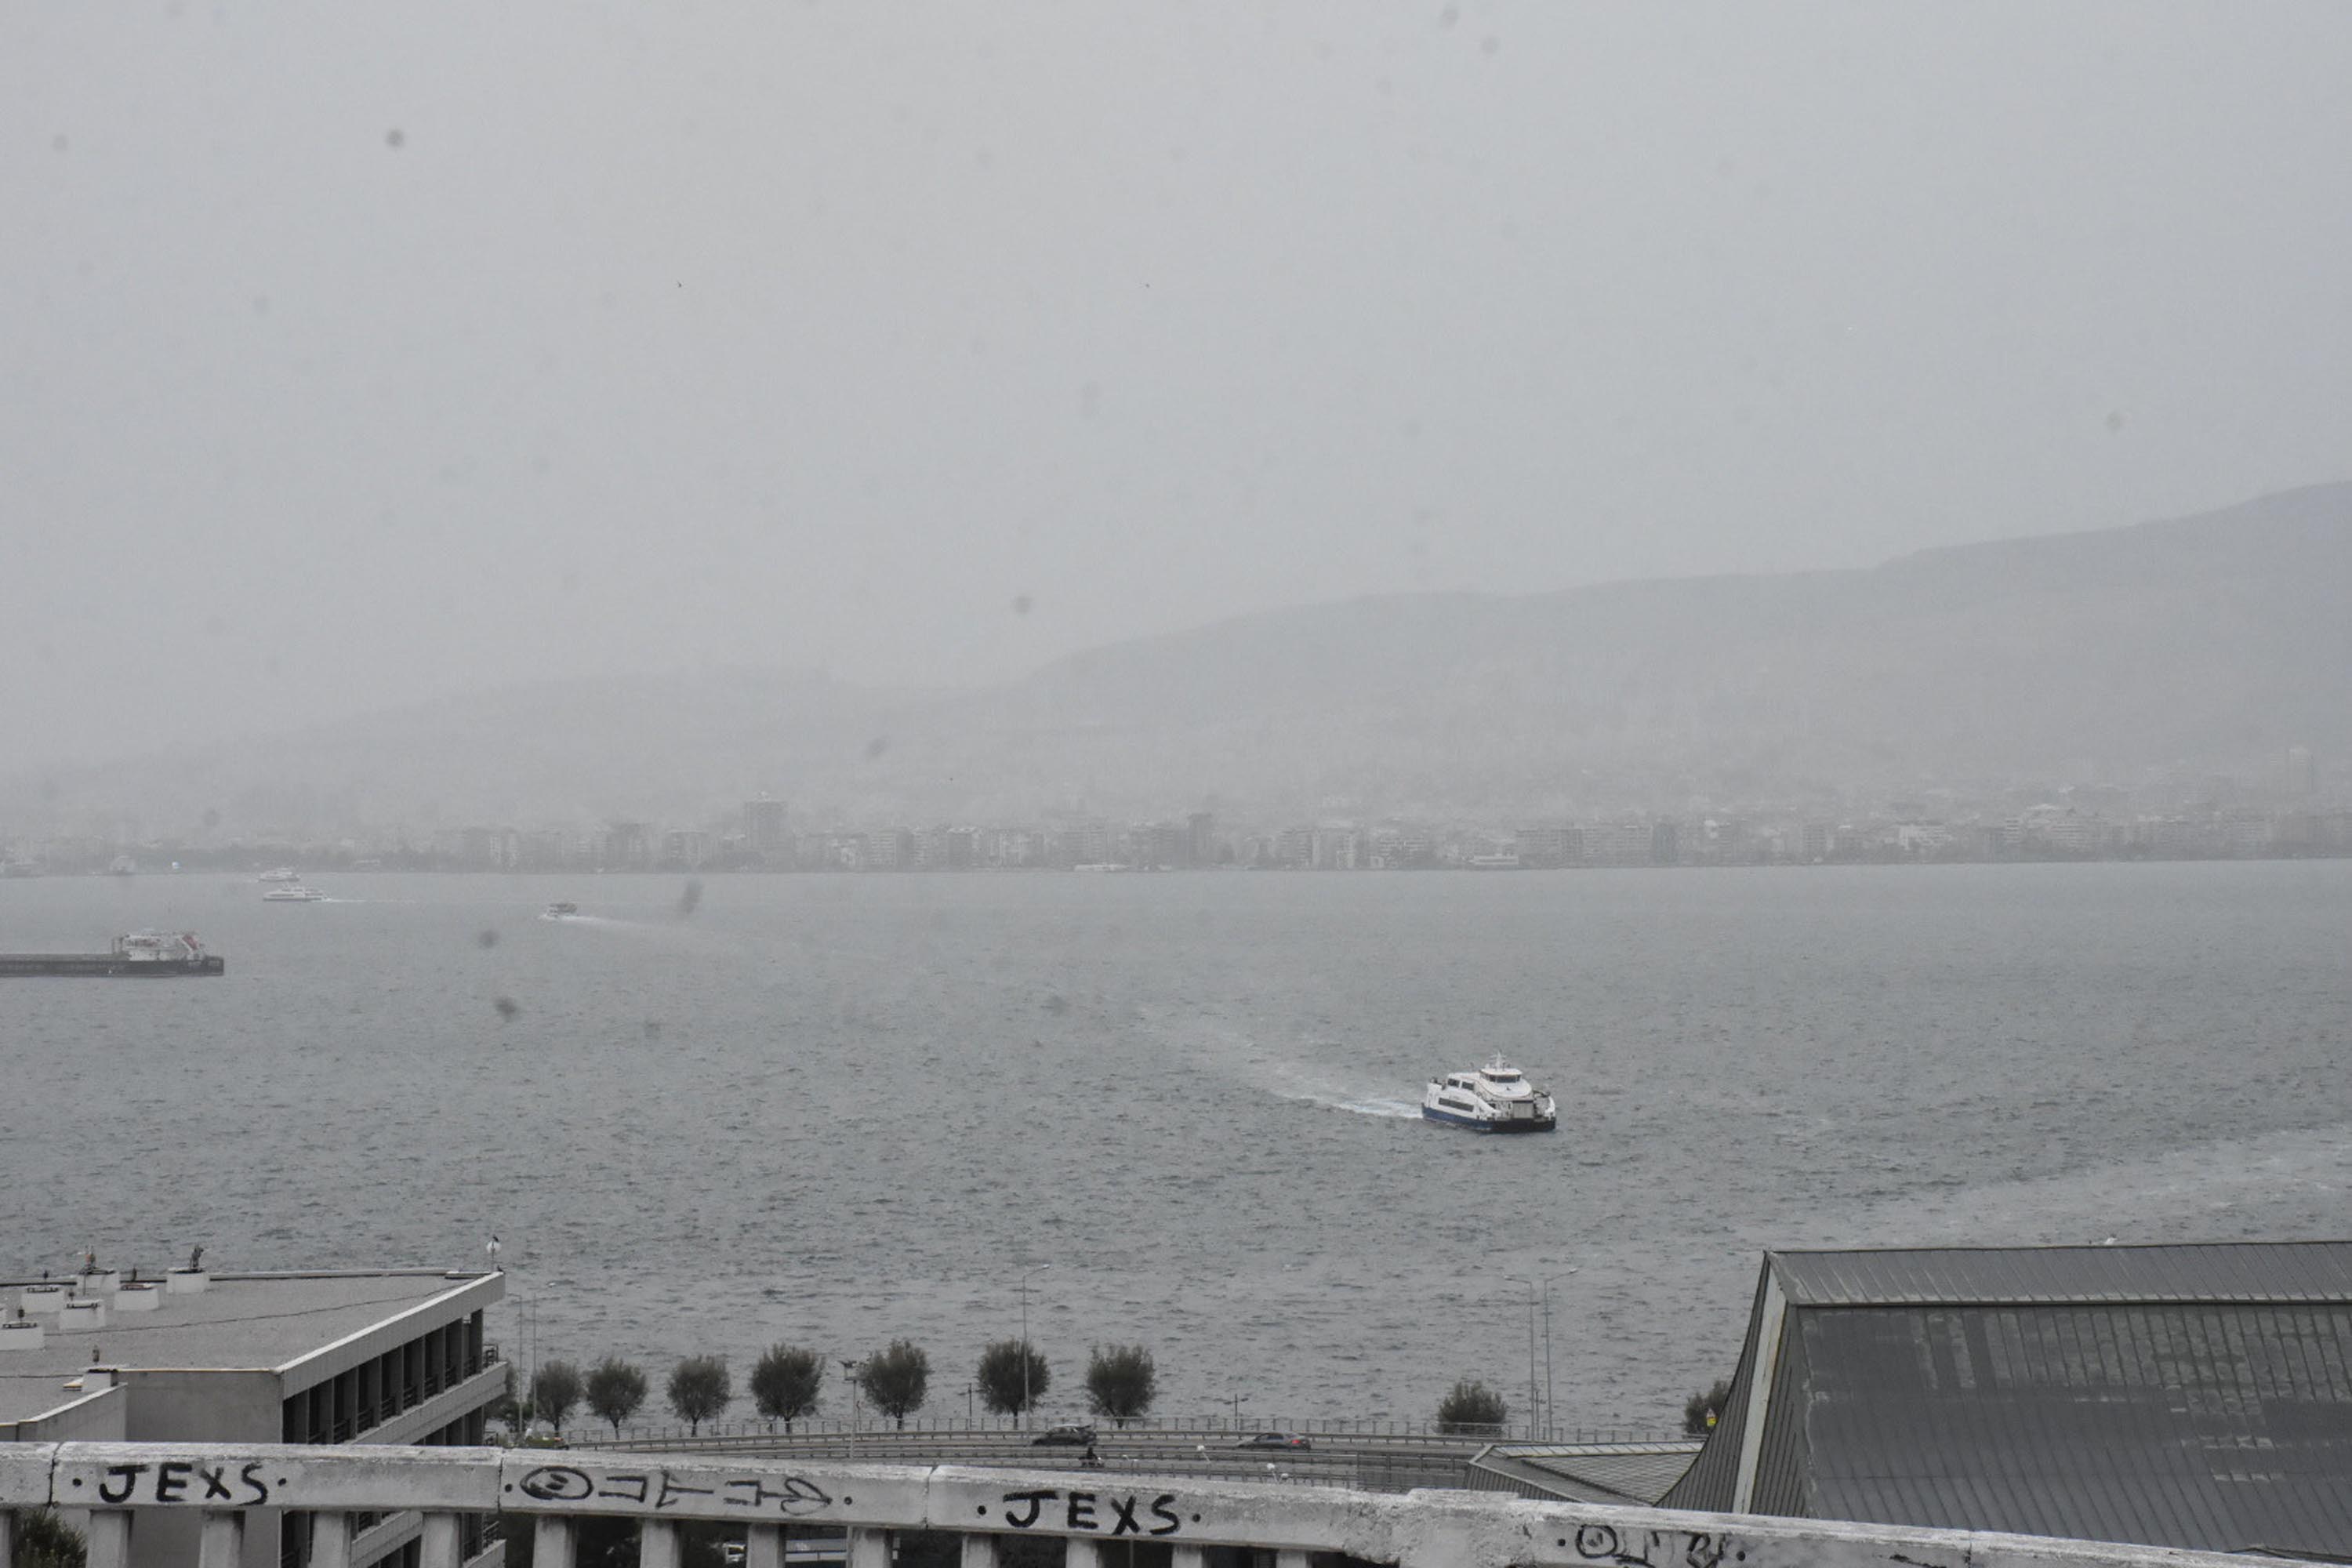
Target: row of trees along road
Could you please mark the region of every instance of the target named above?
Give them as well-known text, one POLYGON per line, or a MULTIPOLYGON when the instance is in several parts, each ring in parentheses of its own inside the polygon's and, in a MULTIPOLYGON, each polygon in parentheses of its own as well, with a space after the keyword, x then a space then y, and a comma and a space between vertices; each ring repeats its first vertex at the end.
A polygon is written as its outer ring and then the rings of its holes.
MULTIPOLYGON (((527 1405, 511 1405, 505 1415, 521 1423, 542 1419, 561 1436, 564 1422, 581 1407, 612 1426, 616 1436, 645 1404, 651 1385, 643 1368, 609 1356, 584 1373, 567 1361, 546 1362, 533 1375, 527 1405)), ((794 1422, 816 1413, 822 1402, 827 1359, 818 1351, 780 1342, 761 1353, 750 1375, 749 1391, 761 1415, 791 1430, 794 1422)), ((929 1363, 924 1349, 902 1338, 846 1366, 857 1394, 899 1425, 923 1405, 929 1394, 929 1363)), ((1156 1397, 1156 1370, 1150 1350, 1140 1344, 1094 1347, 1085 1376, 1089 1410, 1118 1423, 1146 1415, 1156 1397)), ((972 1381, 979 1399, 992 1414, 1015 1415, 1033 1410, 1052 1387, 1052 1371, 1043 1352, 1019 1340, 1003 1340, 984 1347, 972 1381)), ((697 1435, 701 1422, 719 1415, 735 1397, 732 1379, 725 1356, 699 1355, 681 1359, 670 1371, 665 1391, 669 1410, 697 1435)))
MULTIPOLYGON (((560 1436, 564 1421, 581 1405, 618 1431, 644 1405, 650 1385, 642 1369, 610 1356, 584 1375, 566 1361, 542 1364, 532 1380, 529 1406, 510 1413, 523 1420, 544 1419, 560 1436)), ((750 1394, 761 1416, 786 1426, 818 1411, 827 1361, 817 1351, 779 1342, 761 1353, 750 1377, 750 1394)), ((1156 1369, 1148 1348, 1139 1345, 1096 1347, 1090 1352, 1086 1378, 1087 1405, 1095 1415, 1119 1422, 1144 1415, 1156 1398, 1156 1369)), ((979 1399, 994 1415, 1019 1415, 1033 1409, 1053 1386, 1050 1365, 1034 1346, 1010 1338, 984 1347, 972 1379, 979 1399)), ((903 1338, 852 1364, 851 1375, 866 1402, 898 1424, 923 1405, 929 1387, 928 1352, 903 1338)), ((697 1435, 701 1421, 719 1415, 733 1400, 733 1384, 725 1356, 703 1355, 682 1359, 670 1372, 666 1389, 668 1408, 697 1435)), ((1505 1400, 1481 1382, 1459 1381, 1437 1407, 1439 1431, 1465 1434, 1500 1433, 1509 1418, 1505 1400)), ((1728 1394, 1728 1384, 1722 1383, 1694 1397, 1685 1414, 1685 1430, 1701 1436, 1711 1428, 1728 1394)))

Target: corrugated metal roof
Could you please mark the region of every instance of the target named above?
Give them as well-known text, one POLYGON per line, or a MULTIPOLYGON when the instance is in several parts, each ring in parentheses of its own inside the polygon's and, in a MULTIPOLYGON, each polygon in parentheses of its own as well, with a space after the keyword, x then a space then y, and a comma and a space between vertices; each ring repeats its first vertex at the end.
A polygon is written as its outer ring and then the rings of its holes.
POLYGON ((1793 1316, 1783 1321, 1781 1340, 1768 1395, 1763 1433, 1759 1446, 1757 1468, 1748 1511, 1817 1518, 1811 1476, 1809 1434, 1802 1424, 1776 1419, 1780 1413, 1799 1407, 1812 1382, 1808 1362, 1809 1346, 1793 1316))
POLYGON ((1657 1503, 1686 1470, 1702 1445, 1694 1440, 1678 1442, 1570 1445, 1496 1445, 1472 1462, 1474 1489, 1514 1489, 1518 1495, 1621 1505, 1657 1503))
POLYGON ((1725 1407, 1715 1428, 1708 1433, 1700 1454, 1661 1500, 1663 1507, 1702 1511, 1727 1511, 1732 1506, 1737 1479, 1737 1469, 1750 1398, 1749 1387, 1759 1353, 1759 1339, 1770 1267, 1769 1259, 1759 1274, 1756 1296, 1725 1407))
POLYGON ((2224 1551, 2259 1545, 2328 1555, 2352 1550, 2352 1304, 2197 1303, 1897 1306, 1793 1312, 1759 1456, 1758 1511, 2031 1533, 2224 1551))
POLYGON ((2339 1303, 2352 1301, 2352 1241, 2232 1243, 2147 1247, 2106 1246, 1770 1252, 1766 1261, 1792 1306, 1864 1306, 1903 1303, 2280 1302, 2339 1303))

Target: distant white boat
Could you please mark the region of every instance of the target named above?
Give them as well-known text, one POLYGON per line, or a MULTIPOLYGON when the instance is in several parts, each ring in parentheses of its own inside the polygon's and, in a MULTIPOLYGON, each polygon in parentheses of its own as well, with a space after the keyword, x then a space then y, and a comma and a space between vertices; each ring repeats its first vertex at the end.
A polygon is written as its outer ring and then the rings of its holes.
POLYGON ((567 900, 555 900, 548 903, 542 909, 540 918, 546 921, 561 921, 578 917, 579 911, 577 904, 567 900))
POLYGON ((256 880, 267 884, 299 884, 300 874, 292 867, 279 867, 260 874, 256 880))
POLYGON ((298 882, 289 885, 272 887, 262 895, 263 901, 303 902, 322 901, 326 896, 317 889, 298 882))
POLYGON ((1423 1118, 1486 1132, 1546 1132, 1557 1129, 1555 1099, 1532 1085, 1519 1070, 1498 1055, 1485 1067, 1430 1082, 1423 1097, 1423 1118))

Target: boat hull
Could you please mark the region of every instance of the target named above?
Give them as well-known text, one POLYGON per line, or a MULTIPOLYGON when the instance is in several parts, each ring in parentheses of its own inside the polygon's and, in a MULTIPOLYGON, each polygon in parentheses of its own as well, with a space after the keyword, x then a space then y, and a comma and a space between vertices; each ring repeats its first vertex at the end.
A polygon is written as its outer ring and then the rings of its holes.
POLYGON ((225 960, 210 953, 194 959, 131 960, 109 953, 89 954, 0 954, 0 976, 157 977, 218 975, 226 973, 225 960))
POLYGON ((1557 1117, 1541 1117, 1505 1120, 1463 1116, 1424 1105, 1422 1113, 1427 1120, 1479 1132, 1507 1134, 1556 1131, 1557 1117))

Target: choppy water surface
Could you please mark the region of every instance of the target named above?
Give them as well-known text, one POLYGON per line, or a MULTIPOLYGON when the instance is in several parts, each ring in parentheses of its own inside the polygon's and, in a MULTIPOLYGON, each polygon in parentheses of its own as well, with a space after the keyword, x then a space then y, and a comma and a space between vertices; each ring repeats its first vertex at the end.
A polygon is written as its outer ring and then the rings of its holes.
POLYGON ((266 906, 249 880, 163 877, 0 881, 0 948, 87 948, 140 924, 191 926, 231 963, 224 981, 0 981, 0 1179, 11 1199, 0 1270, 60 1268, 83 1247, 157 1267, 202 1240, 220 1268, 477 1262, 497 1231, 518 1297, 534 1300, 541 1355, 730 1353, 740 1366, 778 1338, 850 1356, 903 1333, 931 1350, 935 1412, 957 1411, 979 1344, 1018 1331, 1020 1271, 1034 1263, 1030 1319, 1070 1408, 1089 1343, 1141 1340, 1156 1351, 1168 1413, 1242 1405, 1244 1417, 1424 1416, 1457 1376, 1484 1375, 1521 1406, 1528 1372, 1527 1277, 1579 1270, 1553 1287, 1552 1372, 1562 1422, 1668 1426, 1686 1393, 1731 1370, 1764 1247, 2269 1237, 2346 1234, 2352 1144, 2352 862, 1531 874, 713 878, 682 915, 682 879, 320 876, 330 903, 266 906), (1422 1080, 1501 1049, 1563 1095, 1558 1136, 1490 1141, 1417 1121, 1422 1080), (552 898, 575 899, 590 919, 536 920, 552 898))

